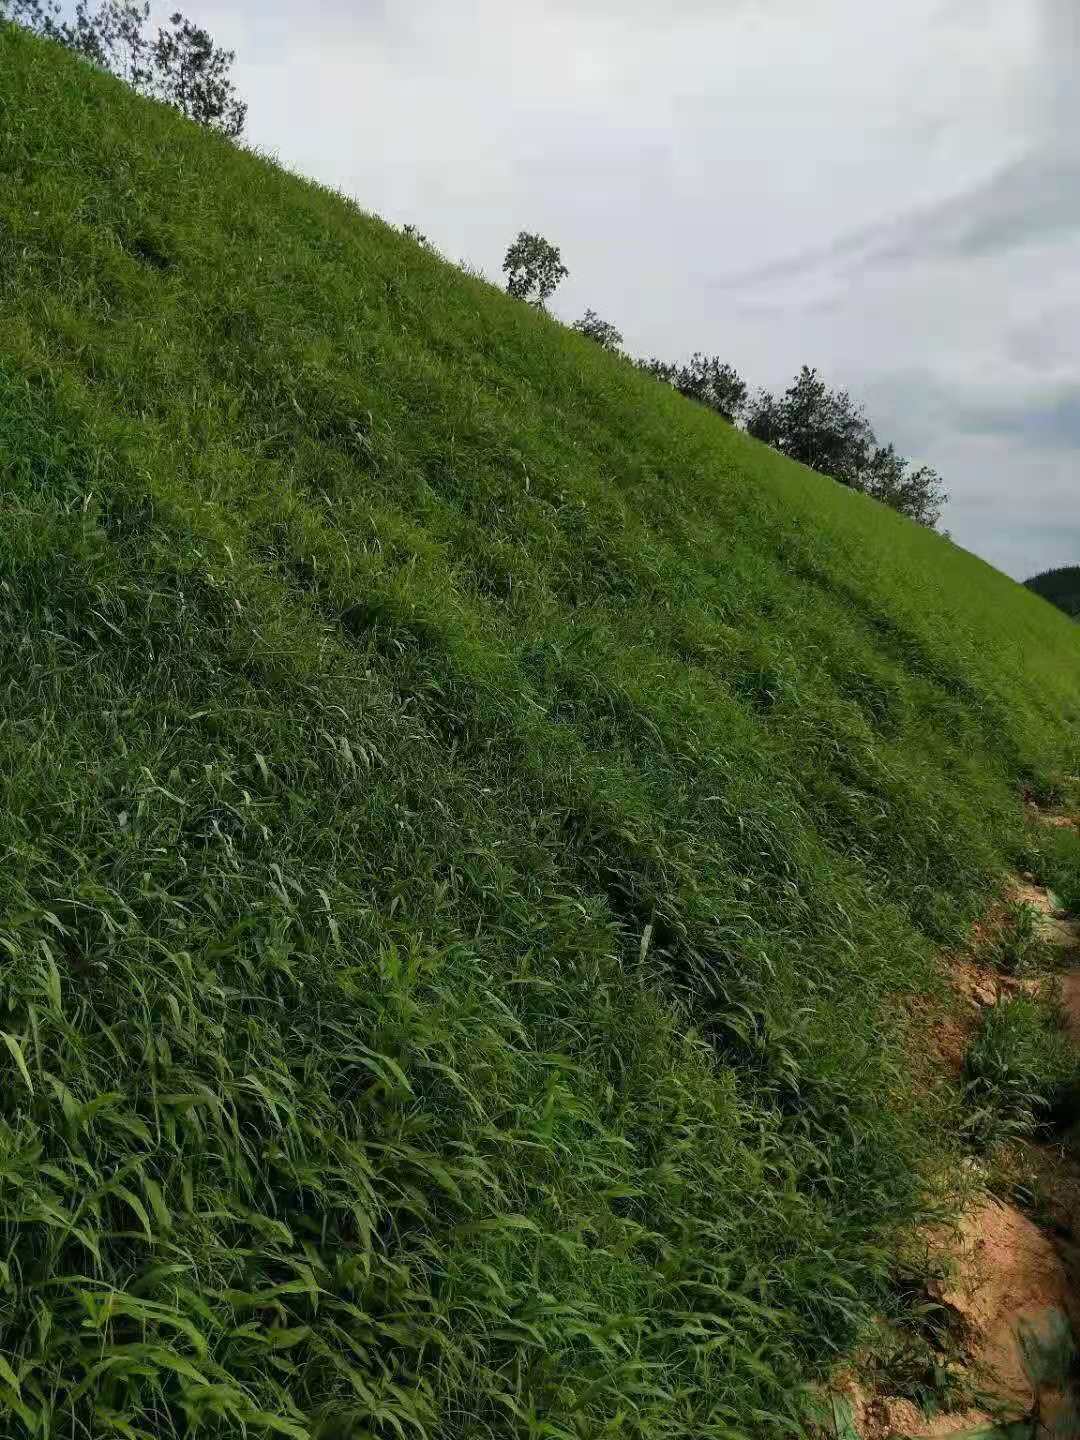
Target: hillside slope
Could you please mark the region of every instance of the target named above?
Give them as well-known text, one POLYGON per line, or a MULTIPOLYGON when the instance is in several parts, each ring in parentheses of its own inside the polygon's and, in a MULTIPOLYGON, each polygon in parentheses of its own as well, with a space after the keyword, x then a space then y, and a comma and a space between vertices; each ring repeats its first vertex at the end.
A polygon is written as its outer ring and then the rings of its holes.
POLYGON ((0 947, 3 951, 0 1118, 0 1406, 5 1434, 594 1437, 737 1437, 787 1433, 802 1381, 829 1368, 888 1291, 896 1233, 918 1217, 950 1143, 942 1101, 914 1090, 903 1063, 908 999, 931 985, 933 947, 954 939, 1026 837, 1016 789, 1077 765, 1080 664, 1075 626, 973 556, 760 446, 583 339, 442 262, 347 203, 207 134, 52 48, 0 26, 0 947))
POLYGON ((1026 586, 1074 618, 1080 617, 1080 565, 1053 569, 1032 577, 1025 582, 1026 586))

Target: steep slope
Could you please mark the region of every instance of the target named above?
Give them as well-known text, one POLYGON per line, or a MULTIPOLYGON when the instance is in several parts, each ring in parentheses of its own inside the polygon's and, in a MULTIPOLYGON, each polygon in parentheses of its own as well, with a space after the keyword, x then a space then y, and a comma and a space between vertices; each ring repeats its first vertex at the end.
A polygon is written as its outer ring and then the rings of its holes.
POLYGON ((904 1014, 931 981, 933 946, 953 939, 1026 840, 1017 782, 1040 788, 1077 761, 1080 665, 1075 626, 973 556, 773 454, 596 347, 430 255, 347 203, 211 136, 54 49, 0 26, 0 931, 4 1081, 0 1096, 0 1405, 10 1434, 701 1437, 785 1434, 804 1380, 829 1368, 888 1290, 896 1235, 925 1212, 928 1178, 949 1155, 948 1113, 906 1075, 904 1014))
POLYGON ((1060 608, 1067 614, 1075 618, 1080 616, 1080 566, 1054 568, 1033 577, 1025 582, 1026 586, 1060 608))

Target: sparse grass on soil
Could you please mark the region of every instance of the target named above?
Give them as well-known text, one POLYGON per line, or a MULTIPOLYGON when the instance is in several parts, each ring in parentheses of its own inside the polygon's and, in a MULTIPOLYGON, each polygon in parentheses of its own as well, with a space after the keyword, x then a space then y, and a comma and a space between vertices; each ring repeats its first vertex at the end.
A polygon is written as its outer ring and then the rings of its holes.
POLYGON ((1027 900, 1012 900, 1004 904, 997 932, 980 957, 1006 975, 1023 977, 1032 976, 1049 968, 1054 963, 1053 948, 1042 934, 1042 918, 1038 909, 1027 900))
POLYGON ((4 1433, 45 1436, 594 1437, 721 1440, 792 1433, 802 1386, 854 1343, 889 1290, 896 1238, 936 1204, 929 1185, 955 1142, 935 1096, 910 1081, 905 1002, 932 987, 934 946, 955 942, 1025 838, 1017 788, 1076 769, 1080 674, 1076 625, 954 545, 782 459, 593 345, 442 261, 341 199, 203 132, 45 44, 0 27, 0 1061, 0 1411, 4 1433))

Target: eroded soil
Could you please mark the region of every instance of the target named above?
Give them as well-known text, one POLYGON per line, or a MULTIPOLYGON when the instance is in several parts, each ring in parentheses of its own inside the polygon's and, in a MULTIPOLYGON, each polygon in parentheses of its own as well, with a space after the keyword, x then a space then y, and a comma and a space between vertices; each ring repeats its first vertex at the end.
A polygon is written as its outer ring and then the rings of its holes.
MULTIPOLYGON (((845 1427, 865 1440, 930 1440, 944 1436, 995 1437, 1005 1440, 1080 1440, 1080 1167, 1064 1146, 1025 1144, 1017 1147, 1016 1166, 1042 1198, 1037 1218, 986 1193, 972 1203, 955 1228, 926 1238, 948 1255, 949 1279, 931 1287, 931 1297, 947 1309, 962 1340, 966 1372, 981 1403, 976 1407, 928 1419, 911 1401, 867 1390, 850 1377, 836 1389, 844 1398, 845 1427)), ((1052 894, 1027 875, 1012 877, 1003 899, 974 927, 970 946, 964 953, 943 957, 955 1003, 949 1015, 935 1020, 930 1028, 931 1045, 942 1067, 959 1081, 966 1053, 985 1009, 1023 990, 1033 994, 1048 983, 1056 987, 1070 1031, 1080 1045, 1080 921, 1058 913, 1052 894), (1027 904, 1037 911, 1039 939, 1056 952, 1052 975, 1024 978, 1002 974, 993 964, 994 942, 1003 929, 1009 904, 1027 904)), ((1075 825, 1073 817, 1036 813, 1042 824, 1075 825)))

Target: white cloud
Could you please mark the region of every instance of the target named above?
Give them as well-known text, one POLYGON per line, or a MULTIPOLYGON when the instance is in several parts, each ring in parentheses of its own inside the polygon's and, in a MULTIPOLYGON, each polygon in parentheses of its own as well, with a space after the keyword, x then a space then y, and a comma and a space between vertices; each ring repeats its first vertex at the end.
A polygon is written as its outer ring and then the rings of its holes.
POLYGON ((959 540, 1020 574, 1079 554, 1071 449, 1057 436, 1053 449, 1021 427, 990 439, 967 428, 973 410, 1021 400, 1039 411, 1059 386, 1080 380, 1075 265, 1080 212, 1080 101, 1073 77, 1080 54, 1080 7, 1072 0, 913 0, 901 7, 842 0, 588 0, 372 0, 360 5, 344 0, 219 0, 198 14, 238 55, 238 84, 250 102, 249 137, 297 170, 338 186, 387 219, 417 223, 452 258, 465 257, 497 276, 504 247, 520 227, 539 229, 559 243, 572 273, 557 306, 568 319, 590 305, 617 324, 635 351, 677 357, 697 348, 719 351, 755 383, 781 384, 805 360, 866 399, 882 433, 940 469, 956 500, 945 520, 959 540), (1017 527, 1014 493, 1021 470, 1031 526, 1017 527))

